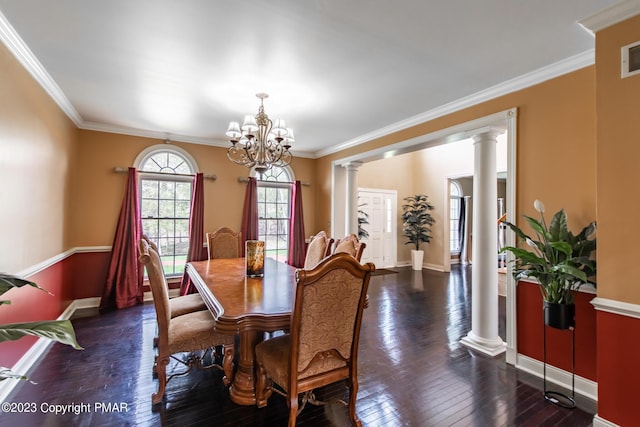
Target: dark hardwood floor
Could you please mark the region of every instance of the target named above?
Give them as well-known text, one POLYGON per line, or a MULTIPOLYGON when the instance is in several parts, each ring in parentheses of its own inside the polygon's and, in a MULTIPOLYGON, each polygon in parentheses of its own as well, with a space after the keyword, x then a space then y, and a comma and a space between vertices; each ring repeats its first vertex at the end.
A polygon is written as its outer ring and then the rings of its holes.
MULTIPOLYGON (((399 268, 397 273, 372 277, 369 289, 369 307, 365 312, 361 334, 359 358, 359 391, 357 401, 357 412, 364 426, 590 426, 595 412, 594 402, 578 398, 579 409, 563 409, 545 401, 541 391, 542 381, 505 364, 504 357, 490 358, 463 347, 458 341, 471 329, 471 277, 469 269, 456 267, 451 274, 430 271, 414 272, 408 268, 399 268)), ((288 417, 285 399, 274 394, 265 409, 237 405, 231 402, 217 370, 193 372, 168 384, 166 405, 155 412, 151 409, 151 395, 158 383, 151 375, 153 358, 152 341, 155 331, 155 314, 152 303, 141 306, 100 315, 77 318, 74 322, 79 342, 86 348, 79 352, 59 344, 53 344, 28 376, 38 384, 21 383, 5 401, 25 403, 34 413, 0 413, 1 426, 218 426, 284 426, 288 417), (67 414, 54 414, 54 404, 67 409, 67 414)), ((346 409, 340 405, 307 406, 298 418, 298 426, 342 426, 348 424, 346 409)), ((339 383, 319 390, 317 394, 320 399, 346 398, 346 385, 339 383)), ((504 318, 499 329, 504 332, 504 318)))

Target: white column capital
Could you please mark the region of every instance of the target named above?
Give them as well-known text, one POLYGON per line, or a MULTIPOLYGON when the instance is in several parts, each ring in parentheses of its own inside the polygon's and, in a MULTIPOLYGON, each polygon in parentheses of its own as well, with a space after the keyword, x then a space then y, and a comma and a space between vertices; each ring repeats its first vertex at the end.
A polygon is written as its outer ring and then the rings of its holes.
POLYGON ((500 134, 504 133, 504 130, 496 127, 487 126, 489 127, 482 128, 472 132, 471 136, 475 143, 490 142, 496 142, 497 138, 500 134))
POLYGON ((362 162, 356 161, 353 161, 349 162, 341 164, 341 166, 345 168, 349 171, 357 171, 363 164, 362 162))

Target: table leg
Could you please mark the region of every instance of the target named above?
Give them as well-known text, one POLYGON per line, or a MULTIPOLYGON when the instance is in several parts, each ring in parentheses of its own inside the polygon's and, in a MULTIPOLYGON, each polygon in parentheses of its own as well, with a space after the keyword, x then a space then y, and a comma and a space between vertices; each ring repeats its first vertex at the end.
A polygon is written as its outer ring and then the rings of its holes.
POLYGON ((232 384, 230 388, 230 397, 233 402, 240 405, 252 405, 256 404, 256 395, 255 388, 256 384, 255 369, 255 346, 263 340, 263 333, 258 331, 242 331, 239 335, 240 339, 239 346, 238 368, 232 384))

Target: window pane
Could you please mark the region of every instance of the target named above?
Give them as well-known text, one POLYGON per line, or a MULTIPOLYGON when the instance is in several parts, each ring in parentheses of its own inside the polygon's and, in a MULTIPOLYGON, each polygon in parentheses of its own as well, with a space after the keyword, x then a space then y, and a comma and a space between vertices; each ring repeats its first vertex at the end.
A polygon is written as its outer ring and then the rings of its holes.
POLYGON ((146 198, 158 198, 158 181, 142 180, 141 187, 141 197, 146 198))
POLYGON ((188 182, 177 182, 176 185, 175 189, 176 193, 176 199, 188 201, 190 202, 191 200, 191 190, 192 184, 188 182))
POLYGON ((175 204, 175 214, 176 218, 187 218, 188 220, 190 213, 190 201, 176 201, 175 204))
POLYGON ((174 200, 159 200, 159 217, 162 218, 173 218, 175 215, 175 204, 174 200))
POLYGON ((277 189, 273 188, 265 188, 265 190, 266 194, 265 199, 267 203, 271 203, 276 202, 277 194, 277 189))
POLYGON ((187 220, 176 220, 175 223, 175 235, 176 237, 187 238, 189 235, 189 221, 187 220))
POLYGON ((160 181, 159 184, 160 189, 159 190, 159 197, 162 199, 173 199, 175 196, 175 184, 177 183, 170 181, 160 181))
POLYGON ((143 199, 141 203, 141 218, 156 218, 158 215, 158 200, 153 200, 143 199))

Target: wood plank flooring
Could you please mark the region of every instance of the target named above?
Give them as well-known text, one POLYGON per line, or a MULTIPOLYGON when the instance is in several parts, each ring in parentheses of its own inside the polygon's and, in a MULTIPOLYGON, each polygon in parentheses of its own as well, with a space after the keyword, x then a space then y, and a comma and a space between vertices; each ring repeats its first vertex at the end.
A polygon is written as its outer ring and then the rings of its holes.
MULTIPOLYGON (((545 401, 541 391, 542 381, 505 364, 504 357, 490 358, 463 347, 458 341, 471 329, 471 269, 456 266, 451 274, 429 271, 415 272, 408 268, 397 268, 398 273, 372 277, 369 289, 369 307, 365 312, 361 334, 359 358, 357 412, 364 426, 590 426, 596 409, 594 402, 578 398, 579 409, 563 409, 545 401)), ((53 344, 29 375, 37 384, 22 382, 5 402, 29 403, 33 413, 0 413, 0 426, 66 426, 285 426, 288 414, 284 398, 273 394, 266 408, 240 406, 232 403, 217 371, 199 371, 173 380, 168 384, 166 405, 154 412, 151 407, 151 395, 158 383, 151 375, 153 359, 152 340, 155 333, 155 314, 152 303, 115 312, 74 319, 79 343, 86 348, 79 352, 59 344, 53 344), (54 414, 54 404, 67 409, 67 414, 54 414), (117 412, 108 404, 116 404, 117 412)), ((308 405, 298 418, 299 426, 348 426, 347 410, 339 404, 319 407, 308 405)), ((340 383, 320 389, 317 394, 320 399, 346 398, 346 386, 340 383)), ((502 304, 500 330, 504 333, 504 300, 502 304)))

